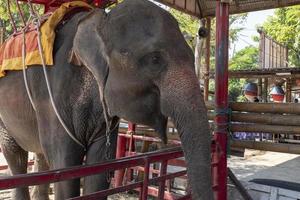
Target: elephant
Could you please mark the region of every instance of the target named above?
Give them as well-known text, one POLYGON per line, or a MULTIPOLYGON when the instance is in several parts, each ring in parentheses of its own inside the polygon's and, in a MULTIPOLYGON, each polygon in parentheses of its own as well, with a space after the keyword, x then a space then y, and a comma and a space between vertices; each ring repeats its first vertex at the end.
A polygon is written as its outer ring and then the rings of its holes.
MULTIPOLYGON (((77 13, 62 26, 57 29, 54 47, 54 65, 46 68, 53 98, 62 119, 74 137, 79 143, 72 139, 60 121, 52 106, 43 71, 42 66, 31 66, 26 70, 29 90, 31 91, 32 103, 29 98, 24 83, 22 71, 7 72, 6 76, 0 79, 0 124, 1 136, 0 140, 2 152, 7 160, 12 175, 23 174, 27 172, 27 164, 28 152, 35 152, 37 156, 36 163, 36 168, 41 171, 49 169, 57 169, 86 164, 92 164, 102 162, 115 156, 119 119, 123 118, 134 123, 147 125, 154 128, 163 141, 167 141, 166 127, 169 117, 174 123, 178 131, 187 164, 188 176, 193 199, 198 200, 213 200, 213 194, 211 184, 211 158, 210 153, 211 137, 205 104, 200 89, 199 82, 195 73, 193 53, 184 38, 174 17, 166 10, 147 0, 124 0, 108 12, 103 9, 94 8, 90 11, 77 13), (107 149, 107 139, 110 144, 107 149)), ((80 179, 56 183, 54 187, 55 199, 60 200, 80 196, 80 179)), ((108 174, 101 174, 84 178, 83 185, 83 195, 109 188, 109 183, 107 178, 108 174)), ((42 185, 35 188, 32 195, 33 199, 48 199, 47 192, 47 185, 42 185)), ((13 199, 22 200, 30 199, 28 187, 14 189, 13 199)))

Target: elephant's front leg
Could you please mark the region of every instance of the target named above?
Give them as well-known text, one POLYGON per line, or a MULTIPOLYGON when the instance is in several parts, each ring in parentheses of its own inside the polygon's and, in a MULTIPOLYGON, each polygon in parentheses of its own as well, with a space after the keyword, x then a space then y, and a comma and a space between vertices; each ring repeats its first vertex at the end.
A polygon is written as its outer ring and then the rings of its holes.
MULTIPOLYGON (((106 145, 106 139, 105 137, 102 139, 92 144, 89 148, 86 157, 86 163, 89 164, 101 163, 101 162, 105 161, 107 156, 105 156, 108 152, 110 159, 114 159, 115 157, 116 145, 118 128, 111 134, 110 138, 111 144, 107 150, 106 145)), ((84 188, 83 192, 84 194, 88 194, 102 190, 108 189, 110 184, 110 176, 112 172, 107 172, 107 173, 86 177, 84 179, 84 188)))
MULTIPOLYGON (((53 160, 50 165, 52 169, 61 169, 69 167, 82 165, 83 158, 84 156, 84 152, 81 147, 78 147, 78 145, 66 145, 69 143, 74 142, 72 141, 64 140, 64 143, 58 144, 65 147, 58 147, 59 151, 53 160)), ((73 180, 65 181, 57 183, 54 184, 54 188, 55 200, 63 200, 74 197, 80 196, 80 179, 75 179, 73 180)))
MULTIPOLYGON (((46 131, 50 131, 46 133, 42 139, 42 146, 45 153, 45 156, 49 164, 51 169, 61 169, 69 167, 82 165, 82 163, 85 153, 84 149, 72 140, 63 130, 57 131, 57 128, 55 132, 51 129, 43 129, 46 131)), ((76 197, 80 195, 80 179, 76 179, 72 180, 59 182, 54 184, 54 190, 55 200, 64 200, 69 198, 76 197)))

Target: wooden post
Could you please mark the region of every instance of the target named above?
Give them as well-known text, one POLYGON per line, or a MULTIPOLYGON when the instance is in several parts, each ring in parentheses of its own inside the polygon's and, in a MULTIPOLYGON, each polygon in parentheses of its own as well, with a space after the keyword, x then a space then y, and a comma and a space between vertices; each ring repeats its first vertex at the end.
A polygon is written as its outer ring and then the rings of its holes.
MULTIPOLYGON (((203 67, 201 70, 201 59, 203 47, 204 39, 204 37, 198 34, 195 48, 195 68, 196 74, 199 80, 203 80, 203 67)), ((205 26, 205 22, 202 18, 200 21, 199 28, 200 29, 204 27, 205 26)))
POLYGON ((261 102, 262 98, 262 78, 259 78, 258 81, 258 98, 261 102))
POLYGON ((292 102, 292 82, 291 78, 287 78, 286 81, 286 100, 287 104, 288 102, 292 102))
POLYGON ((211 48, 210 44, 211 40, 211 18, 208 17, 206 22, 206 26, 208 31, 208 35, 206 39, 205 60, 205 64, 204 81, 204 97, 205 101, 208 101, 209 95, 209 80, 210 62, 210 52, 211 48))
POLYGON ((286 46, 286 66, 284 67, 288 67, 289 66, 288 61, 289 63, 289 57, 288 59, 289 53, 288 52, 288 48, 286 46))
POLYGON ((268 102, 268 78, 264 78, 263 91, 263 102, 268 102))

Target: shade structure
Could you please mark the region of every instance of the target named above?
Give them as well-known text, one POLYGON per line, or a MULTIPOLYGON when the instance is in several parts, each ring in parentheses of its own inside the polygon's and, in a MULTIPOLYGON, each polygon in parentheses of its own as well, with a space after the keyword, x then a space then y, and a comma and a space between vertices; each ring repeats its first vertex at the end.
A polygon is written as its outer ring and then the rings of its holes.
MULTIPOLYGON (((215 0, 154 0, 164 4, 171 7, 182 11, 188 14, 201 18, 211 16, 215 16, 215 12, 217 1, 215 0)), ((229 14, 234 14, 262 10, 266 9, 270 9, 289 6, 300 4, 300 0, 237 0, 231 1, 227 0, 226 2, 230 2, 229 14)))

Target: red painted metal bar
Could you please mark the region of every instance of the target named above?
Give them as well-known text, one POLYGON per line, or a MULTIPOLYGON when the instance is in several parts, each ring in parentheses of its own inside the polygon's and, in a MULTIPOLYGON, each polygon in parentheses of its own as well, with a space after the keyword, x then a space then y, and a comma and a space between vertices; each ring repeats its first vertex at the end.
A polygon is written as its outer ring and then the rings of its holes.
MULTIPOLYGON (((160 200, 164 200, 165 188, 166 184, 166 180, 164 180, 160 182, 159 185, 158 199, 160 200)), ((161 164, 160 171, 160 176, 167 174, 167 169, 168 163, 167 161, 163 161, 161 164)))
MULTIPOLYGON (((118 138, 117 145, 116 158, 119 159, 123 157, 125 157, 126 153, 126 138, 119 135, 118 138)), ((119 187, 122 186, 124 174, 125 173, 125 169, 123 169, 115 172, 115 187, 119 187)))
POLYGON ((143 185, 141 193, 141 198, 139 199, 143 200, 147 200, 148 198, 148 192, 149 180, 150 164, 149 160, 145 160, 144 169, 144 178, 143 185))
POLYGON ((135 132, 136 130, 136 124, 130 123, 128 123, 128 131, 130 131, 135 132))
MULTIPOLYGON (((158 177, 153 178, 148 181, 150 182, 148 183, 153 184, 166 180, 174 179, 174 178, 186 176, 187 170, 182 170, 184 171, 181 171, 173 173, 158 177)), ((182 198, 178 196, 180 195, 174 194, 169 193, 171 192, 165 192, 165 199, 168 200, 174 200, 180 198, 182 198)), ((148 195, 153 196, 158 196, 158 189, 153 187, 148 187, 148 195)), ((141 190, 142 189, 138 188, 134 191, 141 192, 141 190)), ((188 194, 187 196, 189 196, 188 194)))
MULTIPOLYGON (((156 137, 143 136, 139 135, 133 135, 132 137, 135 139, 140 140, 154 142, 162 142, 160 138, 156 137)), ((178 140, 168 140, 168 143, 172 144, 176 144, 179 145, 182 143, 178 140)), ((121 133, 119 133, 119 136, 127 138, 131 138, 131 136, 127 134, 121 133)))
POLYGON ((186 196, 176 199, 178 200, 191 200, 192 199, 191 195, 186 195, 186 196))
MULTIPOLYGON (((126 135, 130 136, 130 139, 126 141, 128 141, 128 147, 129 155, 131 152, 135 152, 135 140, 133 136, 135 134, 136 128, 136 124, 130 123, 129 121, 128 125, 128 129, 127 133, 129 133, 126 135)), ((126 172, 125 182, 130 181, 132 181, 133 177, 133 169, 127 169, 126 172)))
POLYGON ((229 1, 222 0, 217 2, 216 15, 216 63, 215 86, 215 101, 216 113, 215 122, 216 128, 214 133, 214 137, 216 144, 216 152, 214 153, 213 160, 218 162, 217 169, 213 170, 214 181, 213 186, 216 187, 217 185, 217 190, 215 194, 215 199, 220 200, 227 200, 227 145, 228 123, 228 107, 229 109, 228 102, 228 51, 229 23, 229 1))
POLYGON ((28 174, 26 175, 18 175, 11 177, 0 178, 0 190, 26 186, 39 185, 52 182, 51 183, 73 179, 102 173, 108 171, 116 170, 126 168, 132 167, 145 164, 145 160, 148 160, 148 162, 160 162, 164 160, 174 159, 183 156, 182 148, 176 147, 177 148, 172 148, 145 154, 134 157, 128 157, 110 161, 99 164, 73 167, 59 170, 54 170, 46 172, 28 174))
MULTIPOLYGON (((141 190, 140 188, 142 187, 143 183, 142 181, 134 183, 128 185, 116 188, 109 189, 97 192, 83 196, 70 199, 68 200, 98 200, 99 198, 108 196, 114 194, 127 191, 136 188, 139 188, 135 190, 140 192, 141 190)), ((184 176, 187 172, 188 171, 184 170, 182 171, 181 171, 166 175, 163 176, 150 179, 149 182, 150 184, 154 184, 159 182, 165 180, 173 179, 177 177, 184 176)), ((190 195, 185 195, 188 196, 190 195)))

